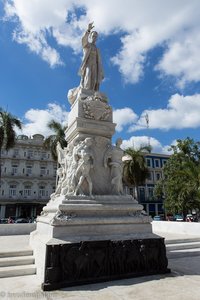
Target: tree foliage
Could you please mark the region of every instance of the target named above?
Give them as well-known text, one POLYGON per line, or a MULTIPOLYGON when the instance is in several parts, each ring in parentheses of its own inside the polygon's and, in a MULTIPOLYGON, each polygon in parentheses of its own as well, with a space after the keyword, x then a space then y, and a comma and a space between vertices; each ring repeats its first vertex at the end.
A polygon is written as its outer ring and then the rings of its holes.
POLYGON ((6 150, 8 150, 14 146, 15 142, 16 134, 15 130, 15 126, 20 129, 22 128, 22 124, 20 120, 16 117, 14 116, 10 113, 6 111, 4 111, 1 107, 0 109, 0 150, 4 146, 6 150))
POLYGON ((171 147, 173 153, 165 165, 163 172, 165 177, 159 181, 156 186, 154 192, 157 197, 164 197, 164 203, 166 211, 172 213, 182 213, 185 215, 188 211, 193 209, 200 208, 200 142, 196 142, 192 139, 188 138, 184 140, 177 140, 177 145, 171 147))
POLYGON ((56 162, 57 158, 57 156, 56 147, 58 142, 60 142, 62 148, 66 147, 67 146, 67 142, 65 139, 65 131, 67 127, 68 126, 63 126, 58 122, 57 122, 54 120, 53 120, 48 123, 48 127, 53 130, 55 134, 53 135, 48 136, 45 140, 43 145, 45 150, 50 150, 53 158, 56 162))
POLYGON ((134 148, 129 148, 125 150, 125 154, 127 158, 124 162, 123 175, 123 179, 125 183, 129 186, 131 186, 131 185, 135 187, 135 193, 137 198, 137 194, 138 187, 139 185, 143 185, 149 173, 144 156, 144 151, 148 151, 149 153, 149 147, 141 147, 137 150, 133 149, 134 148))
POLYGON ((22 128, 22 124, 20 120, 16 117, 14 116, 10 113, 6 111, 4 111, 1 107, 0 110, 0 180, 1 178, 1 150, 3 146, 6 150, 8 150, 14 146, 15 142, 16 135, 15 128, 16 127, 20 129, 22 128))

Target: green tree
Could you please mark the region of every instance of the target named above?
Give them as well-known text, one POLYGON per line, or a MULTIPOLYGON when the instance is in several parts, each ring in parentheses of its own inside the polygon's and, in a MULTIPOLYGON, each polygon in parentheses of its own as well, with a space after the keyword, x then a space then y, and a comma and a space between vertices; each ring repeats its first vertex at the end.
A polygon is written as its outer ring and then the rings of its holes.
POLYGON ((66 147, 67 146, 67 142, 65 139, 65 131, 67 127, 68 126, 63 126, 58 122, 54 120, 53 120, 48 123, 48 127, 53 130, 55 134, 48 136, 45 140, 43 145, 46 150, 50 150, 53 158, 56 162, 57 161, 57 157, 56 146, 59 141, 60 143, 62 148, 66 147))
POLYGON ((144 151, 149 153, 149 146, 143 146, 136 150, 132 148, 129 148, 125 150, 125 154, 127 158, 124 162, 123 175, 123 179, 125 183, 129 186, 134 186, 134 195, 137 200, 138 198, 138 186, 143 185, 148 176, 149 173, 148 168, 146 165, 146 163, 144 155, 144 151))
POLYGON ((173 213, 183 213, 183 215, 186 215, 188 211, 193 209, 200 208, 200 143, 193 140, 193 139, 188 138, 184 140, 177 140, 177 145, 171 147, 174 153, 171 156, 165 165, 163 172, 165 177, 159 181, 156 186, 154 191, 155 195, 159 198, 164 196, 164 204, 166 212, 173 213))
POLYGON ((19 128, 20 129, 22 128, 22 124, 20 120, 16 117, 14 116, 10 113, 6 111, 4 111, 1 107, 0 109, 0 180, 1 178, 1 151, 3 147, 8 151, 10 149, 15 146, 15 140, 16 136, 15 127, 19 128))

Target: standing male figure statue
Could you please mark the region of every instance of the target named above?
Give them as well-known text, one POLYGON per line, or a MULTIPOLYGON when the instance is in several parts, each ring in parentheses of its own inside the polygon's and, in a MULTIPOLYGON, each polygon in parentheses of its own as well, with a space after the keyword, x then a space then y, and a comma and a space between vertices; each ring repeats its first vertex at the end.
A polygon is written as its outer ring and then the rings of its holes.
POLYGON ((81 79, 80 86, 85 89, 87 90, 98 91, 101 82, 104 77, 100 54, 100 53, 95 44, 96 40, 97 40, 98 34, 96 31, 91 31, 94 26, 93 27, 93 22, 88 25, 88 28, 84 35, 82 39, 83 54, 83 60, 79 71, 79 75, 81 75, 81 79), (91 37, 91 42, 89 42, 89 37, 91 37))

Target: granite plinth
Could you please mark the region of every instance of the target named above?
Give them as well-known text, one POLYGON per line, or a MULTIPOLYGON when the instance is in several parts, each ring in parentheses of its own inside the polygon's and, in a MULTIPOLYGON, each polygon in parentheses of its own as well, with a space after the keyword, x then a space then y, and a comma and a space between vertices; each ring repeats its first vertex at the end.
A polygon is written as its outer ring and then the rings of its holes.
POLYGON ((86 241, 77 243, 53 244, 49 243, 46 247, 46 260, 44 281, 42 285, 42 290, 47 291, 75 285, 79 285, 132 277, 166 273, 171 271, 167 268, 168 262, 166 256, 165 244, 163 238, 158 238, 156 239, 143 239, 121 240, 86 241))

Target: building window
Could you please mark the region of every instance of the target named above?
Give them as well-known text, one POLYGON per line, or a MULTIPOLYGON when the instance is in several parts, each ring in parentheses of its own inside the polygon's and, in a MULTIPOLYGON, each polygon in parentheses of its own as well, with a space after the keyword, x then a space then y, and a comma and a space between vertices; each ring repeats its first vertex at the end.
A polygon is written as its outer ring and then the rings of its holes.
POLYGON ((147 167, 151 167, 152 166, 152 162, 151 158, 146 158, 146 161, 147 167))
POLYGON ((29 185, 25 185, 24 188, 24 195, 25 197, 30 196, 31 196, 31 186, 29 185))
POLYGON ((167 160, 163 160, 162 162, 162 166, 164 166, 166 164, 167 160))
POLYGON ((27 166, 26 169, 26 174, 31 175, 32 173, 32 166, 27 166))
POLYGON ((28 150, 28 155, 27 153, 28 157, 29 158, 33 158, 33 151, 32 150, 28 150))
POLYGON ((41 154, 41 158, 44 159, 46 158, 46 152, 42 152, 41 154))
POLYGON ((160 180, 161 178, 161 173, 160 172, 156 172, 155 174, 156 180, 160 180))
POLYGON ((19 149, 14 149, 13 153, 13 157, 18 157, 19 155, 19 149))
POLYGON ((12 185, 9 186, 9 196, 16 196, 16 192, 17 186, 12 184, 12 185))
POLYGON ((18 165, 12 165, 12 175, 18 174, 17 173, 18 169, 18 165))
POLYGON ((147 180, 152 181, 153 181, 153 172, 149 172, 148 175, 147 180))
POLYGON ((0 182, 0 189, 2 197, 4 194, 4 190, 2 188, 3 186, 3 182, 0 182))
POLYGON ((155 159, 154 161, 155 165, 155 168, 159 168, 160 166, 160 160, 159 159, 155 159))
POLYGON ((153 189, 154 191, 153 187, 148 187, 148 194, 149 198, 152 198, 153 196, 153 189))
POLYGON ((140 187, 139 190, 139 197, 140 201, 145 201, 145 188, 144 187, 140 187))
POLYGON ((45 186, 39 186, 39 196, 41 197, 45 196, 45 186))
POLYGON ((41 167, 40 170, 40 175, 45 175, 46 173, 46 167, 41 167))
POLYGON ((130 195, 133 195, 133 188, 129 188, 129 191, 130 195))

